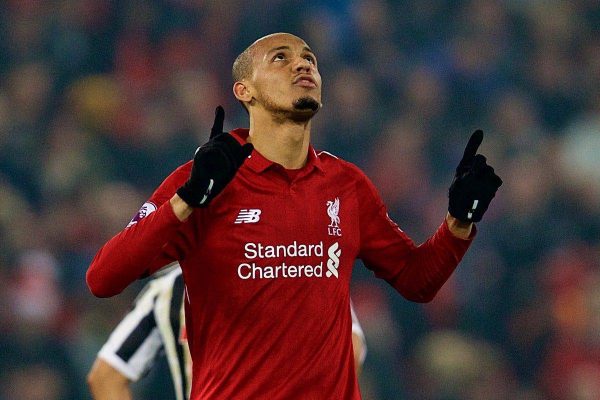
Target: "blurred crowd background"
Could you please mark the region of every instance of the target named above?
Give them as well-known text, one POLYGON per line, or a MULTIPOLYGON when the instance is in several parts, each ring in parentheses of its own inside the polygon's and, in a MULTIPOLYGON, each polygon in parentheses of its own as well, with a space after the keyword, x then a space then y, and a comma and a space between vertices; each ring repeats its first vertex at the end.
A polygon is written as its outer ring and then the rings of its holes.
MULTIPOLYGON (((111 299, 96 299, 88 292, 84 277, 88 265, 100 245, 124 227, 169 171, 191 158, 197 145, 206 142, 216 104, 226 108, 226 129, 247 125, 247 116, 231 94, 230 68, 235 56, 258 37, 281 30, 298 34, 316 51, 324 84, 324 107, 312 125, 315 145, 361 166, 377 185, 393 217, 418 243, 426 239, 444 218, 449 184, 471 131, 481 127, 486 135, 481 150, 505 182, 478 228, 478 236, 458 270, 431 304, 410 304, 357 262, 351 293, 367 338, 369 351, 360 384, 365 399, 470 400, 520 399, 599 400, 600 388, 600 3, 596 0, 463 0, 459 1, 309 0, 204 1, 166 0, 5 0, 0 4, 0 368, 0 400, 89 399, 84 378, 100 346, 128 308, 143 281, 111 299)), ((138 398, 172 399, 167 370, 162 365, 135 388, 138 398)))

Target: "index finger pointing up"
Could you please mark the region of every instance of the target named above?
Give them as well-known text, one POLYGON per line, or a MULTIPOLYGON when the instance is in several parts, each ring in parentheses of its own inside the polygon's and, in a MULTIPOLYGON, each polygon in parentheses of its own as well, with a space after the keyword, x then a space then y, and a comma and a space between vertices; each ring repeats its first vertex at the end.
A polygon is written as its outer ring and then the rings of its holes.
POLYGON ((211 133, 209 138, 211 139, 218 135, 222 133, 223 129, 224 113, 224 108, 219 105, 215 110, 215 117, 213 126, 211 130, 211 133))
POLYGON ((478 149, 482 142, 483 138, 483 130, 476 130, 470 138, 468 143, 466 147, 462 158, 458 166, 462 166, 471 162, 476 154, 478 149))

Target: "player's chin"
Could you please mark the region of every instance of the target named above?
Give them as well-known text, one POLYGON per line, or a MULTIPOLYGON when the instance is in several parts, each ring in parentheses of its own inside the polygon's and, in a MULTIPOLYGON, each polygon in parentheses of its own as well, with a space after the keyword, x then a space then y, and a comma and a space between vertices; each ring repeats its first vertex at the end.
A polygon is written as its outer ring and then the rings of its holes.
POLYGON ((310 120, 321 108, 322 104, 314 98, 305 96, 295 100, 292 105, 291 116, 292 119, 298 122, 306 122, 310 120))
POLYGON ((319 100, 312 96, 306 95, 307 96, 302 96, 294 100, 292 104, 294 111, 305 112, 311 112, 316 113, 320 109, 322 105, 319 100))

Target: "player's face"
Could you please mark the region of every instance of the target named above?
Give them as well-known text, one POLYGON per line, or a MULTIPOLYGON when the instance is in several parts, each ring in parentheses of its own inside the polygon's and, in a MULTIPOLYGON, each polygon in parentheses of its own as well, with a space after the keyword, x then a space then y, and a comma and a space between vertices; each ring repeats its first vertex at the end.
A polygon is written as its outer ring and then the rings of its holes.
POLYGON ((277 34, 265 38, 256 43, 253 61, 253 73, 250 82, 254 92, 254 98, 257 103, 269 111, 288 115, 292 118, 309 119, 318 111, 321 105, 321 77, 318 70, 316 56, 303 40, 290 34, 277 34))

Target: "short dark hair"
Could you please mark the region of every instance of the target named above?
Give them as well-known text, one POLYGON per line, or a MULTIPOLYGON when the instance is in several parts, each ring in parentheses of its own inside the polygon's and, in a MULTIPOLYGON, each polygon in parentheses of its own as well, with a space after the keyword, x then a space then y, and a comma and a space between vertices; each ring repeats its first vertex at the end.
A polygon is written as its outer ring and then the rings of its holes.
POLYGON ((252 61, 252 45, 247 48, 241 53, 237 56, 233 64, 232 71, 232 77, 234 82, 240 81, 246 79, 250 77, 253 71, 252 61))
MULTIPOLYGON (((234 83, 240 81, 244 79, 248 79, 252 75, 253 69, 252 51, 253 45, 251 45, 237 56, 233 64, 232 69, 232 76, 234 83)), ((249 111, 246 105, 242 100, 240 103, 243 107, 246 112, 250 112, 249 111)))

